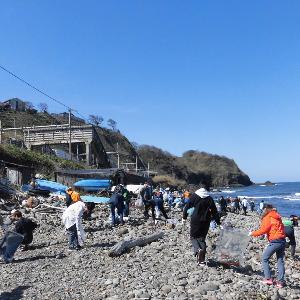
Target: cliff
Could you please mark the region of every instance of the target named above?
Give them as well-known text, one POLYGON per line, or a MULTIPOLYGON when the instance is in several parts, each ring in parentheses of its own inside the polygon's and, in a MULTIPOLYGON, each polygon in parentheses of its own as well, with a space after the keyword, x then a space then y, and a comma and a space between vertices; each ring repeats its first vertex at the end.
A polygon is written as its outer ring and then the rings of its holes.
POLYGON ((251 180, 245 173, 241 171, 233 160, 223 156, 213 155, 208 153, 191 150, 187 151, 180 157, 175 156, 167 152, 153 146, 144 145, 139 147, 138 151, 142 159, 149 162, 152 169, 163 175, 169 175, 174 178, 179 180, 183 180, 190 185, 202 185, 206 187, 214 187, 238 185, 242 185, 247 186, 252 184, 251 180))

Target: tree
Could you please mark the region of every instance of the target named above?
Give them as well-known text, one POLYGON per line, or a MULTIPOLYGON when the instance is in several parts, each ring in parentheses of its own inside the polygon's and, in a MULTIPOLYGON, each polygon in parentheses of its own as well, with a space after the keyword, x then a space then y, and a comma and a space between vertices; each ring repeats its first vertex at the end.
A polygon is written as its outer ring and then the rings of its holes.
POLYGON ((117 126, 117 122, 112 119, 108 119, 107 121, 107 125, 112 128, 113 131, 116 131, 117 126))
POLYGON ((134 149, 137 150, 139 149, 139 144, 136 142, 132 141, 130 142, 134 149))
POLYGON ((104 120, 105 119, 101 116, 97 115, 89 115, 89 121, 92 125, 99 126, 101 125, 104 120))
POLYGON ((40 103, 39 102, 38 107, 41 112, 48 112, 48 105, 45 103, 40 103))
POLYGON ((32 102, 27 101, 26 103, 25 101, 25 109, 28 110, 33 110, 34 108, 34 106, 32 102))

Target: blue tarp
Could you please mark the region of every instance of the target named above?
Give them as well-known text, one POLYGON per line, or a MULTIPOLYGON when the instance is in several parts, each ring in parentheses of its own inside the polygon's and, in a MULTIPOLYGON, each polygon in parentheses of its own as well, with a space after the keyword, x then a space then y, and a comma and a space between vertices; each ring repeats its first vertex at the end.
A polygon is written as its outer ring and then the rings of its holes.
POLYGON ((102 203, 108 203, 110 199, 111 198, 106 197, 102 197, 89 195, 83 195, 85 196, 81 196, 82 201, 84 202, 88 202, 99 203, 97 204, 102 203))

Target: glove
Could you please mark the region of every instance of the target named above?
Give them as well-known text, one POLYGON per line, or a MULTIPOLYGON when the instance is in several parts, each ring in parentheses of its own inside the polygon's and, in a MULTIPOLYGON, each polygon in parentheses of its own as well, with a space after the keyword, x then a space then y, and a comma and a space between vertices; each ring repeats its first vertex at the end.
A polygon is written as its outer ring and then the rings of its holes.
POLYGON ((250 231, 248 234, 248 236, 252 236, 252 232, 250 231))

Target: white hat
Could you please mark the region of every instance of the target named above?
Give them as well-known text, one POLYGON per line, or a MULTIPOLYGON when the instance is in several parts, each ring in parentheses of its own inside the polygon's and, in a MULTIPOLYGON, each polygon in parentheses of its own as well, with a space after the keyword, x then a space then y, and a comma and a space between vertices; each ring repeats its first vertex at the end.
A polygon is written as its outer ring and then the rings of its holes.
POLYGON ((199 197, 204 198, 210 195, 208 193, 205 189, 206 188, 201 188, 196 191, 195 192, 199 197))

